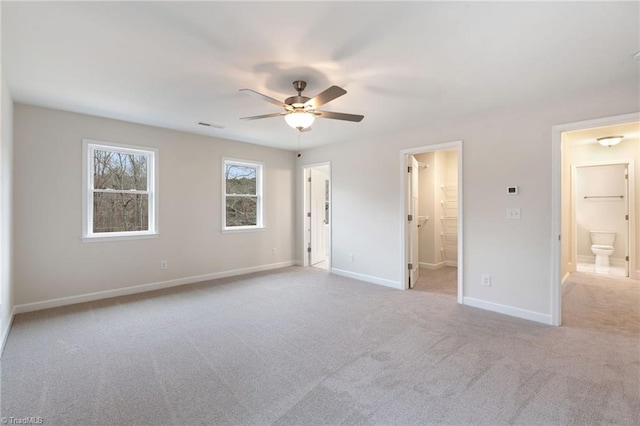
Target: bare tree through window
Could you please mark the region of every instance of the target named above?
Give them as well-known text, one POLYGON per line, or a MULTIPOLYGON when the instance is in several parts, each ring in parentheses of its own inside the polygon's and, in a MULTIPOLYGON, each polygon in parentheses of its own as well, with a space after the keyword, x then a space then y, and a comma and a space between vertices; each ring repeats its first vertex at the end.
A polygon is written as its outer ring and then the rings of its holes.
POLYGON ((225 225, 227 227, 259 226, 259 176, 261 169, 259 165, 225 162, 225 208, 226 214, 225 225))
POLYGON ((93 200, 92 230, 94 234, 103 233, 149 231, 149 201, 148 174, 149 163, 147 154, 94 148, 92 151, 93 155, 93 186, 92 190, 93 200))

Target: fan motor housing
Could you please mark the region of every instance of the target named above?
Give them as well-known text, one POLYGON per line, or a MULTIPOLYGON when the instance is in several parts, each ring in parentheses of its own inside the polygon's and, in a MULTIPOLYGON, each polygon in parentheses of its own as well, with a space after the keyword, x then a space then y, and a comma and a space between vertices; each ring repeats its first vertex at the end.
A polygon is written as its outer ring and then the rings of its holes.
POLYGON ((286 99, 284 103, 297 107, 301 107, 311 98, 309 98, 305 96, 297 95, 299 96, 293 96, 286 99), (300 105, 295 105, 298 104, 300 105))

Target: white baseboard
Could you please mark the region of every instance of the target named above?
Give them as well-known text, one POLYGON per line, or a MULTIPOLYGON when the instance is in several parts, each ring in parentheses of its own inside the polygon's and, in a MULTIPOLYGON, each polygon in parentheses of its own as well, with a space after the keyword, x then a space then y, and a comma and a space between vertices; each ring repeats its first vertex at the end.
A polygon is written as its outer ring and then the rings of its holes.
POLYGON ((551 315, 541 313, 505 305, 495 303, 468 297, 463 297, 463 304, 469 306, 487 310, 515 317, 550 325, 552 325, 551 315))
POLYGON ((561 282, 561 284, 565 284, 564 283, 569 276, 570 276, 570 272, 568 272, 562 277, 561 282))
POLYGON ((80 295, 60 298, 37 302, 18 305, 14 306, 14 313, 16 314, 46 309, 81 303, 121 296, 151 291, 183 285, 216 279, 281 268, 295 265, 295 260, 276 263, 214 273, 170 280, 133 286, 124 288, 96 292, 80 295))
POLYGON ((5 325, 3 324, 0 337, 0 358, 1 358, 10 332, 14 317, 16 312, 15 311, 15 307, 14 307, 9 318, 8 324, 5 325))
POLYGON ((625 267, 627 263, 625 259, 617 258, 610 258, 610 264, 611 266, 620 267, 625 267))
POLYGON ((444 262, 446 266, 455 267, 459 266, 458 265, 457 260, 449 260, 451 261, 446 261, 444 262))
POLYGON ((591 263, 591 264, 595 263, 595 256, 593 255, 577 255, 577 263, 591 263))
POLYGON ((446 266, 444 262, 434 263, 436 264, 424 262, 419 262, 419 266, 420 268, 424 268, 432 270, 435 270, 440 269, 446 266))
POLYGON ((354 279, 371 283, 402 290, 404 289, 400 282, 381 278, 349 271, 332 268, 331 273, 342 276, 354 279))

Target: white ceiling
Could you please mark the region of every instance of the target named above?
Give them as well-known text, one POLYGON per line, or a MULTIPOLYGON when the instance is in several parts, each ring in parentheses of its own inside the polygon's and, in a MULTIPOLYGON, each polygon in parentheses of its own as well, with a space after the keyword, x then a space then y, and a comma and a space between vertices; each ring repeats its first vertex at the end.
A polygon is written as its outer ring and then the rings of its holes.
POLYGON ((3 72, 15 101, 290 149, 372 137, 493 108, 540 101, 623 85, 637 88, 640 62, 631 57, 640 49, 639 3, 528 3, 260 2, 256 3, 236 2, 71 2, 18 3, 2 1, 2 48, 3 72), (326 110, 366 115, 361 124, 317 118, 313 131, 299 135, 280 118, 241 122, 238 117, 279 112, 278 107, 237 90, 247 87, 281 100, 295 93, 290 83, 298 78, 309 82, 305 95, 312 96, 332 85, 340 85, 349 92, 322 108, 326 110), (200 121, 226 126, 221 130, 196 125, 200 121))

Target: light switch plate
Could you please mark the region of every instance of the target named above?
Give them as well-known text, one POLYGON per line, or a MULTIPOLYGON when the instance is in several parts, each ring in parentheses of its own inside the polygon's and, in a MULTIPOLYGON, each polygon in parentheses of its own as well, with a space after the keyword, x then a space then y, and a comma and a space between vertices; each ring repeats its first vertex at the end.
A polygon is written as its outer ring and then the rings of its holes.
POLYGON ((520 208, 508 208, 507 211, 507 219, 512 220, 520 220, 520 208))

